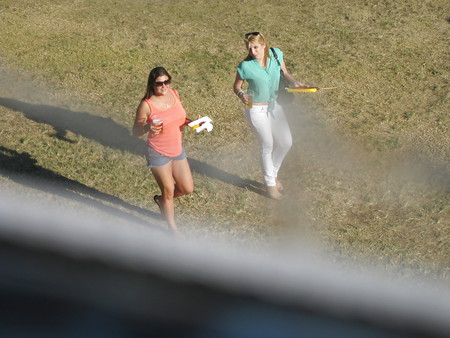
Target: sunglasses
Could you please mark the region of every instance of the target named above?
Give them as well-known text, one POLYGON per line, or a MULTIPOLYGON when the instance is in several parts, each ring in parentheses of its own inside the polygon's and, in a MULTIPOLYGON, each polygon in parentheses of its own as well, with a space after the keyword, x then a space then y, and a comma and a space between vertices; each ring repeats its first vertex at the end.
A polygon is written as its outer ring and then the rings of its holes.
POLYGON ((166 85, 166 86, 170 84, 171 84, 171 80, 170 79, 163 81, 159 81, 155 82, 155 86, 158 87, 162 87, 160 86, 166 85))
POLYGON ((256 35, 255 36, 262 34, 259 32, 252 32, 245 34, 245 39, 248 39, 249 35, 250 36, 256 35))

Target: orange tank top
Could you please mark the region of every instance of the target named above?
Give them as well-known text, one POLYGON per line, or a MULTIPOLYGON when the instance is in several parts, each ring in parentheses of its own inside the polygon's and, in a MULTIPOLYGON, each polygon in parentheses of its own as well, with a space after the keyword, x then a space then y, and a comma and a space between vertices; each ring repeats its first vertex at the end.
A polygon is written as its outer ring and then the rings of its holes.
POLYGON ((169 108, 163 109, 159 109, 153 105, 153 104, 149 99, 145 99, 150 109, 150 114, 147 120, 147 123, 151 123, 153 119, 159 119, 163 120, 163 133, 156 135, 149 132, 147 141, 148 145, 161 154, 170 157, 175 157, 180 155, 182 151, 182 139, 181 126, 185 123, 186 113, 180 101, 178 93, 176 90, 171 88, 171 91, 175 98, 175 104, 169 108))

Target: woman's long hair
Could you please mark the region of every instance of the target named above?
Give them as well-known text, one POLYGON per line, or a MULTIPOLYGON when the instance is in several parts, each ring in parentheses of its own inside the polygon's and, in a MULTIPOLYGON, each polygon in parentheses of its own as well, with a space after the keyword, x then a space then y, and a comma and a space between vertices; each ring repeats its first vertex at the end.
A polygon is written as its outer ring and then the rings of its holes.
MULTIPOLYGON (((254 32, 256 33, 250 33, 246 36, 244 40, 247 50, 249 49, 249 44, 251 43, 255 43, 263 45, 264 44, 265 45, 264 52, 265 50, 264 57, 264 66, 267 66, 267 62, 269 57, 269 44, 266 38, 259 32, 254 32)), ((247 61, 253 59, 253 58, 249 53, 246 58, 245 61, 247 61)))
POLYGON ((169 80, 171 80, 171 76, 168 72, 164 67, 155 67, 150 71, 147 84, 146 91, 145 96, 144 94, 143 100, 145 99, 149 99, 154 93, 154 88, 156 80, 159 77, 165 75, 167 76, 169 80))

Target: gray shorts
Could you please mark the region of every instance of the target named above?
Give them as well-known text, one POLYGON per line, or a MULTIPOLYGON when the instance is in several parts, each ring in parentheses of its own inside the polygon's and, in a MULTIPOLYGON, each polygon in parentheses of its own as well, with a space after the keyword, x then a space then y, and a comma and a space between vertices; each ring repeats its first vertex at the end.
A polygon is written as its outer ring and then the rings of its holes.
POLYGON ((181 154, 175 157, 169 157, 161 154, 149 146, 147 146, 146 161, 147 159, 147 166, 151 168, 154 167, 160 167, 169 164, 171 161, 176 160, 182 160, 187 158, 185 151, 183 146, 181 154))

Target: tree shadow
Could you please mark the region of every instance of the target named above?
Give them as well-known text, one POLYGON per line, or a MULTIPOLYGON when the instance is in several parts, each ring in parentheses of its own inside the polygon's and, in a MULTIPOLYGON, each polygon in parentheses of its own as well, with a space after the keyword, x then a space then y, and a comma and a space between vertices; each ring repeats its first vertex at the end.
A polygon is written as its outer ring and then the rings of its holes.
MULTIPOLYGON (((111 119, 90 114, 86 112, 76 112, 66 109, 58 107, 46 105, 30 104, 14 99, 0 97, 0 105, 13 110, 21 112, 28 118, 39 123, 43 123, 51 125, 56 130, 55 137, 65 141, 73 142, 66 137, 67 130, 95 141, 105 146, 143 156, 146 145, 142 139, 135 138, 130 134, 130 130, 120 125, 111 119)), ((190 164, 193 171, 202 175, 217 179, 227 184, 233 185, 237 187, 250 190, 265 197, 266 193, 264 187, 261 183, 249 179, 245 179, 198 160, 190 158, 190 164)))
POLYGON ((161 216, 148 210, 137 207, 126 202, 114 196, 104 193, 73 180, 64 177, 52 171, 37 165, 37 161, 27 153, 19 153, 13 150, 0 146, 0 171, 3 176, 7 177, 15 182, 27 187, 40 190, 76 201, 98 209, 110 215, 130 221, 165 232, 165 230, 146 221, 128 212, 122 211, 115 207, 106 205, 98 200, 112 203, 128 210, 136 212, 145 216, 161 220, 161 216))

